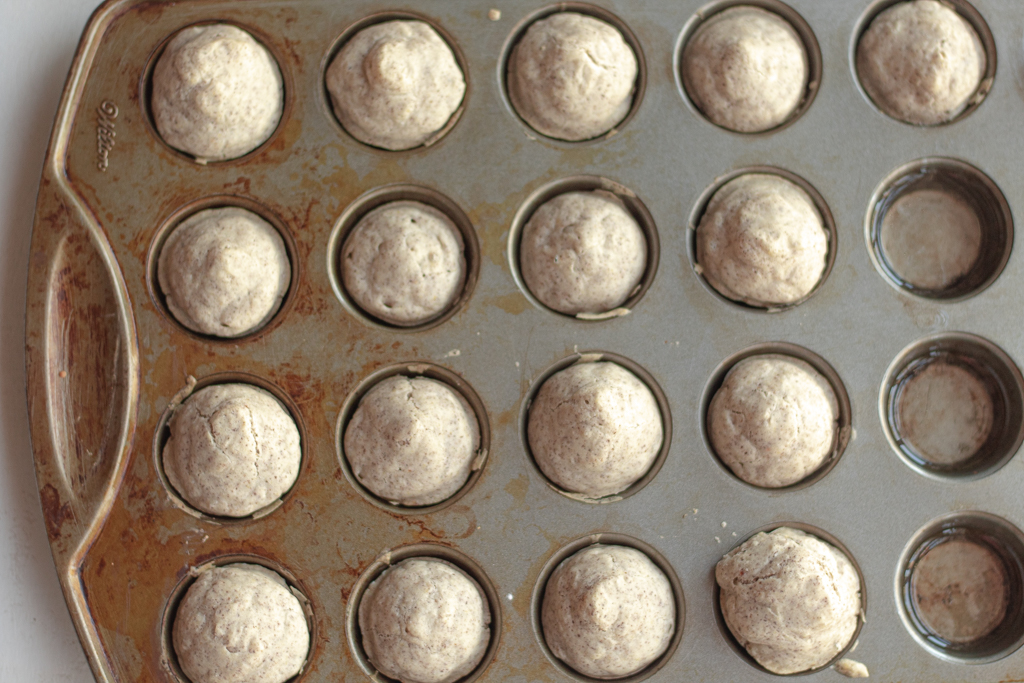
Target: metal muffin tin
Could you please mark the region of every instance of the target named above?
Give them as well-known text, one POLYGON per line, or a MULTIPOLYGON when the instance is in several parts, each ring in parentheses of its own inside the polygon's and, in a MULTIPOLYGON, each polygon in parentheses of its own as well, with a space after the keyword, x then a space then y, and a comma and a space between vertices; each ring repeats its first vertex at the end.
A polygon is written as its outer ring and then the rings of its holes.
MULTIPOLYGON (((862 93, 851 61, 858 32, 883 3, 790 0, 821 48, 821 77, 798 116, 777 130, 755 135, 732 134, 704 120, 681 91, 676 62, 683 35, 706 13, 738 2, 595 0, 594 6, 508 0, 492 3, 293 0, 160 2, 112 0, 98 10, 87 27, 65 89, 42 177, 32 243, 28 299, 28 397, 41 500, 57 571, 83 645, 98 681, 179 681, 165 632, 174 604, 198 567, 242 558, 279 569, 308 601, 314 640, 301 682, 368 680, 354 624, 354 599, 388 559, 417 553, 441 557, 482 576, 493 614, 493 640, 479 681, 561 681, 571 675, 544 655, 536 614, 541 580, 566 549, 593 541, 647 544, 678 578, 681 629, 669 655, 629 681, 775 681, 738 650, 717 621, 713 572, 717 559, 754 531, 787 522, 819 529, 846 547, 863 575, 868 608, 855 653, 877 681, 1024 681, 1024 654, 1015 635, 1002 650, 957 659, 915 634, 903 606, 904 567, 919 544, 961 520, 1000 528, 1012 555, 1024 523, 1024 461, 1016 454, 980 476, 934 476, 899 456, 883 426, 894 361, 906 350, 954 347, 971 334, 993 343, 1018 365, 1024 358, 1021 306, 1024 267, 1017 249, 983 291, 953 300, 921 296, 892 285, 871 251, 871 215, 893 171, 923 158, 954 158, 981 170, 1003 194, 1012 216, 1024 210, 1023 15, 1011 0, 974 0, 994 39, 991 88, 984 100, 948 126, 913 127, 882 115, 862 93), (555 492, 532 463, 523 439, 524 404, 546 372, 591 352, 617 354, 644 370, 664 393, 671 418, 671 437, 661 468, 632 495, 596 506, 555 492), (805 349, 833 369, 849 398, 849 440, 820 480, 772 493, 741 483, 716 461, 702 437, 703 410, 725 360, 764 344, 805 349), (692 219, 723 175, 769 166, 801 178, 821 196, 835 223, 832 269, 813 295, 795 307, 771 313, 730 303, 710 291, 692 266, 692 219), (482 469, 458 499, 434 509, 394 509, 356 489, 340 459, 340 429, 353 400, 375 373, 425 373, 463 383, 476 398, 490 443, 482 469), (158 452, 170 407, 194 377, 201 384, 248 380, 272 390, 295 415, 304 445, 300 478, 279 506, 250 519, 225 520, 197 514, 170 492, 160 471, 158 452), (522 290, 509 237, 527 217, 520 209, 560 180, 578 188, 581 179, 633 194, 656 228, 655 262, 625 315, 582 321, 544 309, 522 290), (237 23, 269 48, 282 69, 286 100, 281 124, 266 144, 240 159, 201 165, 162 143, 147 113, 148 74, 165 41, 182 26, 214 21, 237 23), (443 32, 466 69, 467 99, 448 133, 431 145, 405 152, 378 151, 347 136, 332 115, 322 76, 341 36, 371 16, 420 15, 443 32), (565 7, 615 17, 631 31, 644 64, 634 110, 616 132, 588 142, 564 143, 530 133, 502 92, 504 58, 527 20, 565 7), (412 194, 457 206, 476 236, 465 293, 451 313, 417 329, 390 328, 360 314, 340 295, 332 261, 354 210, 412 194), (269 325, 240 339, 215 340, 187 331, 168 315, 155 283, 153 262, 168 227, 198 209, 221 205, 252 207, 281 230, 292 259, 293 288, 269 325)), ((809 677, 836 680, 826 669, 809 677)), ((771 9, 775 0, 748 0, 771 9)))

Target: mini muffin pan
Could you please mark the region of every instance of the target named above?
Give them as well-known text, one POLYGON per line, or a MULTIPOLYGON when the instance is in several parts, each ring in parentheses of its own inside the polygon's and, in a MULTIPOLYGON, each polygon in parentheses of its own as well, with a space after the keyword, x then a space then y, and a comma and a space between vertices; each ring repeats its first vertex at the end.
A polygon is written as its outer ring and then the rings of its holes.
MULTIPOLYGON (((446 559, 478 579, 492 611, 492 639, 483 663, 466 681, 585 681, 548 654, 537 616, 545 578, 561 558, 591 543, 623 543, 647 551, 672 580, 679 620, 669 652, 627 681, 772 681, 721 627, 713 570, 722 555, 755 532, 785 523, 813 530, 846 549, 862 577, 866 611, 853 658, 866 664, 876 680, 926 683, 1024 681, 1024 504, 1022 326, 1024 263, 1014 249, 1014 217, 1024 211, 1023 14, 1012 0, 948 0, 984 32, 990 70, 979 98, 949 125, 915 128, 879 113, 858 83, 852 59, 859 33, 889 1, 747 0, 788 17, 799 16, 815 74, 802 107, 784 126, 761 134, 733 134, 706 121, 687 99, 677 68, 685 39, 705 16, 742 2, 594 0, 594 4, 512 0, 493 3, 267 0, 259 2, 109 0, 96 12, 84 33, 57 116, 40 186, 28 284, 28 400, 41 501, 55 563, 74 623, 99 682, 183 682, 166 634, 183 591, 201 568, 236 561, 257 562, 280 572, 307 601, 313 641, 299 682, 381 680, 361 651, 356 614, 361 592, 389 563, 417 555, 446 559), (180 500, 162 474, 159 454, 170 412, 195 386, 248 381, 275 394, 296 418, 304 447, 300 477, 281 502, 245 519, 201 515, 180 500), (552 488, 531 460, 524 434, 529 401, 544 378, 571 363, 607 358, 630 368, 656 391, 667 439, 652 470, 622 495, 592 503, 552 488), (265 144, 239 159, 203 164, 166 146, 153 127, 147 102, 153 66, 167 40, 182 27, 215 21, 240 25, 269 49, 281 68, 286 99, 281 124, 265 144), (778 172, 811 190, 831 233, 826 277, 806 300, 780 310, 753 309, 721 298, 701 278, 692 250, 695 227, 713 190, 742 171, 778 172), (356 28, 397 17, 421 17, 450 42, 466 72, 467 97, 443 135, 426 146, 403 152, 381 151, 350 138, 332 115, 323 72, 342 41, 356 28), (472 478, 452 500, 424 508, 397 507, 360 488, 344 461, 340 436, 355 404, 374 382, 393 374, 434 376, 462 393, 479 417, 484 442, 472 478), (841 397, 840 432, 833 457, 805 482, 777 491, 739 482, 710 452, 703 423, 711 396, 734 361, 762 350, 804 358, 824 372, 841 397), (261 329, 238 339, 215 339, 188 331, 165 308, 154 266, 167 231, 193 212, 216 206, 242 206, 263 216, 282 233, 292 264, 292 284, 277 314, 261 329), (504 86, 507 55, 530 21, 562 9, 593 14, 620 26, 641 64, 633 108, 618 128, 594 140, 569 144, 535 134, 512 111, 504 86), (518 237, 534 208, 560 191, 613 191, 637 218, 648 238, 648 272, 626 304, 609 315, 570 317, 542 307, 519 276, 518 237), (466 239, 467 276, 463 291, 449 310, 421 325, 401 329, 368 316, 349 301, 337 272, 338 249, 358 218, 385 201, 416 198, 449 214, 466 239), (976 270, 948 291, 917 291, 898 280, 878 247, 877 228, 890 202, 909 187, 952 188, 982 216, 984 241, 976 270), (991 635, 967 647, 928 634, 909 593, 918 559, 944 538, 962 536, 983 543, 1007 564, 1008 616, 991 635), (935 468, 900 441, 899 391, 907 377, 934 359, 956 358, 993 392, 993 432, 976 457, 955 468, 935 468)), ((827 666, 809 678, 838 680, 827 666)))

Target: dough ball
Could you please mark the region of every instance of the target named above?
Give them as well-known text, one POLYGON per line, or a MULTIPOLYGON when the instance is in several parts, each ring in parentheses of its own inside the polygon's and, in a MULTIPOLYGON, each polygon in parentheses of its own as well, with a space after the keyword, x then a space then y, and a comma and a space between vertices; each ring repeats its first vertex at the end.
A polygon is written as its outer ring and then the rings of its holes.
POLYGON ((390 567, 367 587, 358 608, 358 616, 364 652, 375 668, 385 676, 407 683, 451 683, 471 673, 481 661, 489 644, 491 614, 481 587, 461 570, 442 560, 431 558, 411 558, 390 567))
POLYGON ((638 480, 650 469, 662 446, 663 426, 658 403, 649 388, 628 370, 611 362, 586 362, 573 365, 549 377, 540 388, 529 410, 528 425, 528 442, 535 461, 546 477, 562 489, 592 498, 598 498, 621 492, 638 480))
POLYGON ((151 108, 157 130, 166 143, 199 159, 215 161, 239 157, 255 149, 268 139, 279 123, 284 105, 283 82, 278 66, 271 54, 247 32, 228 24, 211 24, 186 28, 178 32, 167 45, 153 71, 151 108))
POLYGON ((163 450, 163 466, 171 485, 192 506, 211 515, 238 517, 246 516, 274 502, 290 489, 298 476, 301 460, 300 435, 292 417, 276 398, 265 390, 246 384, 221 384, 207 387, 196 392, 174 412, 169 424, 170 436, 163 450))
POLYGON ((310 646, 309 630, 301 604, 281 576, 261 566, 239 563, 204 570, 187 591, 176 612, 172 631, 173 645, 181 669, 192 683, 282 683, 296 675, 304 665, 310 646))
POLYGON ((361 142, 390 150, 405 150, 430 142, 435 134, 445 127, 462 102, 466 91, 465 79, 450 47, 429 24, 418 20, 395 20, 369 26, 347 41, 327 69, 326 82, 335 113, 345 130, 361 142))
POLYGON ((261 328, 277 311, 291 283, 291 267, 283 240, 274 227, 254 213, 236 206, 203 210, 193 215, 174 228, 161 249, 158 264, 158 280, 169 310, 180 323, 196 332, 222 337, 237 337, 261 328))
POLYGON ((626 117, 632 105, 638 71, 637 57, 615 27, 591 16, 570 12, 557 12, 533 23, 513 48, 508 64, 507 82, 510 100, 517 113, 534 129, 549 137, 571 141, 587 140, 608 132, 626 117))
POLYGON ((449 498, 461 488, 468 479, 480 447, 480 431, 475 412, 461 395, 441 382, 423 377, 392 376, 382 381, 364 395, 346 427, 344 438, 344 454, 356 479, 375 495, 396 504, 411 506, 431 505, 449 498))
POLYGON ((826 379, 806 362, 788 356, 770 354, 749 357, 739 362, 729 371, 708 407, 708 433, 714 452, 739 478, 755 486, 777 488, 797 483, 818 469, 833 452, 838 425, 838 404, 833 389, 826 379))
POLYGON ((524 227, 520 247, 520 263, 525 284, 537 299, 550 308, 571 315, 582 313, 602 313, 616 308, 625 302, 640 283, 647 264, 647 244, 643 231, 615 195, 602 191, 571 192, 557 196, 539 207, 524 227))
POLYGON ((449 308, 461 292, 465 281, 466 267, 462 234, 449 217, 435 208, 415 201, 394 201, 375 208, 363 217, 346 238, 342 248, 341 273, 345 289, 360 308, 383 321, 397 325, 408 326, 427 322, 449 308))
POLYGON ((682 77, 688 95, 705 116, 715 124, 737 132, 751 133, 769 130, 787 121, 805 99, 808 83, 808 60, 804 44, 792 26, 778 15, 756 7, 738 6, 715 14, 702 23, 686 45, 682 62, 682 77))
POLYGON ((639 672, 663 654, 669 646, 675 630, 675 602, 671 586, 665 574, 643 553, 633 548, 594 544, 576 553, 559 564, 547 581, 541 609, 543 637, 554 655, 583 675, 598 678, 620 678, 639 672))
POLYGON ((735 638, 759 664, 775 674, 789 674, 825 666, 848 645, 856 630, 861 609, 860 582, 855 569, 847 557, 832 546, 806 533, 785 526, 768 533, 759 533, 726 555, 716 566, 716 579, 720 589, 720 603, 725 622, 735 638))
POLYGON ((864 89, 878 107, 889 116, 911 124, 930 125, 943 123, 956 117, 967 105, 979 86, 986 69, 986 53, 978 35, 972 26, 953 9, 935 0, 912 0, 894 5, 876 16, 858 42, 856 57, 857 73, 864 89))
POLYGON ((822 218, 810 196, 796 184, 777 175, 751 173, 740 176, 722 186, 712 197, 696 231, 696 255, 700 270, 707 282, 726 298, 759 307, 781 306, 795 303, 809 295, 821 279, 825 269, 829 246, 829 240, 822 218))

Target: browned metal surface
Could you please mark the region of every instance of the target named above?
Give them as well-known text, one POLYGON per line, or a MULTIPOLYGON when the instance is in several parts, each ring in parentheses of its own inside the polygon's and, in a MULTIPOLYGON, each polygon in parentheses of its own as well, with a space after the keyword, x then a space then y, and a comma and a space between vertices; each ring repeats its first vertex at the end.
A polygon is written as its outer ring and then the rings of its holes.
POLYGON ((1018 213, 1024 204, 1024 161, 994 131, 1021 140, 1020 96, 1014 82, 1024 21, 1013 2, 977 1, 1005 61, 992 93, 977 111, 947 129, 916 129, 887 120, 865 103, 848 72, 850 34, 864 8, 857 3, 792 2, 822 43, 824 77, 818 96, 801 120, 770 136, 735 136, 713 127, 691 111, 675 87, 671 56, 681 28, 703 3, 601 1, 635 32, 648 66, 646 92, 635 117, 611 139, 573 146, 532 138, 503 104, 496 66, 516 23, 543 4, 517 0, 501 3, 501 21, 488 20, 488 4, 438 0, 385 6, 369 0, 216 0, 167 3, 118 0, 103 5, 86 31, 65 92, 42 179, 33 236, 28 300, 29 406, 42 505, 60 581, 98 681, 175 681, 166 664, 162 630, 169 599, 190 568, 224 556, 252 555, 287 569, 311 601, 316 632, 303 682, 368 680, 350 651, 345 627, 347 598, 362 573, 386 549, 421 542, 456 548, 483 567, 501 599, 502 638, 483 681, 566 681, 540 650, 530 613, 536 579, 553 554, 572 540, 598 532, 625 534, 651 545, 673 566, 685 594, 686 620, 678 649, 651 681, 774 681, 736 655, 716 625, 711 600, 714 562, 741 537, 773 521, 796 520, 822 528, 845 544, 863 569, 871 606, 856 654, 880 681, 1022 681, 1024 654, 975 668, 941 661, 917 646, 897 618, 892 585, 898 554, 919 527, 950 510, 983 509, 1024 526, 1021 458, 982 481, 960 484, 939 483, 909 470, 890 449, 878 421, 878 391, 887 365, 905 346, 930 333, 959 329, 984 335, 1018 361, 1024 359, 1019 300, 1024 268, 1014 255, 995 285, 968 302, 941 305, 897 293, 874 271, 864 243, 863 222, 873 188, 895 167, 919 157, 942 155, 964 158, 992 175, 1018 213), (347 482, 338 459, 338 420, 347 397, 369 374, 394 363, 433 362, 462 376, 482 398, 492 433, 492 450, 478 483, 454 504, 431 514, 400 514, 370 503, 347 482), (536 377, 579 349, 619 353, 648 370, 667 395, 674 433, 666 463, 651 483, 626 500, 598 506, 571 500, 549 488, 529 461, 520 439, 521 404, 536 377), (850 395, 854 436, 838 464, 819 483, 784 493, 758 492, 731 479, 704 449, 699 422, 702 389, 722 360, 754 344, 779 341, 802 345, 831 363, 850 395), (332 290, 328 266, 330 234, 345 208, 364 193, 391 183, 423 184, 460 205, 476 229, 482 255, 479 282, 462 311, 428 331, 398 331, 370 325, 350 315, 332 290), (638 194, 655 219, 661 243, 660 267, 649 290, 628 316, 600 322, 575 321, 537 308, 516 288, 507 257, 512 218, 530 194, 554 180, 582 174, 605 177, 638 194), (707 292, 689 265, 685 233, 692 206, 718 175, 766 163, 802 176, 821 193, 835 217, 839 245, 832 273, 812 299, 790 311, 769 315, 732 307, 707 292), (261 519, 219 523, 184 511, 160 480, 156 450, 165 409, 190 376, 205 381, 246 375, 274 385, 296 407, 305 445, 300 479, 280 507, 261 519), (394 154, 370 149, 347 137, 330 114, 321 79, 332 46, 348 26, 382 9, 418 12, 448 31, 468 60, 466 110, 448 136, 429 148, 394 154), (147 121, 144 86, 148 66, 164 41, 183 25, 214 20, 236 22, 266 44, 282 66, 287 100, 281 126, 263 149, 240 160, 201 166, 164 146, 147 121), (185 211, 234 199, 257 204, 283 225, 296 254, 293 291, 270 326, 242 340, 214 341, 191 334, 167 317, 152 287, 151 262, 161 232, 185 211))

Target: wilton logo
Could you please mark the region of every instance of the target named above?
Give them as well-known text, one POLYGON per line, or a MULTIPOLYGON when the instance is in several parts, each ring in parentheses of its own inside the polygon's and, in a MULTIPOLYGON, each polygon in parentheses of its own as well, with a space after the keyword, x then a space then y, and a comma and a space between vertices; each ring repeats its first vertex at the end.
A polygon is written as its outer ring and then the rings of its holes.
POLYGON ((115 143, 115 121, 119 112, 118 107, 111 100, 105 100, 97 109, 97 166, 100 171, 105 172, 109 165, 109 155, 115 143))

